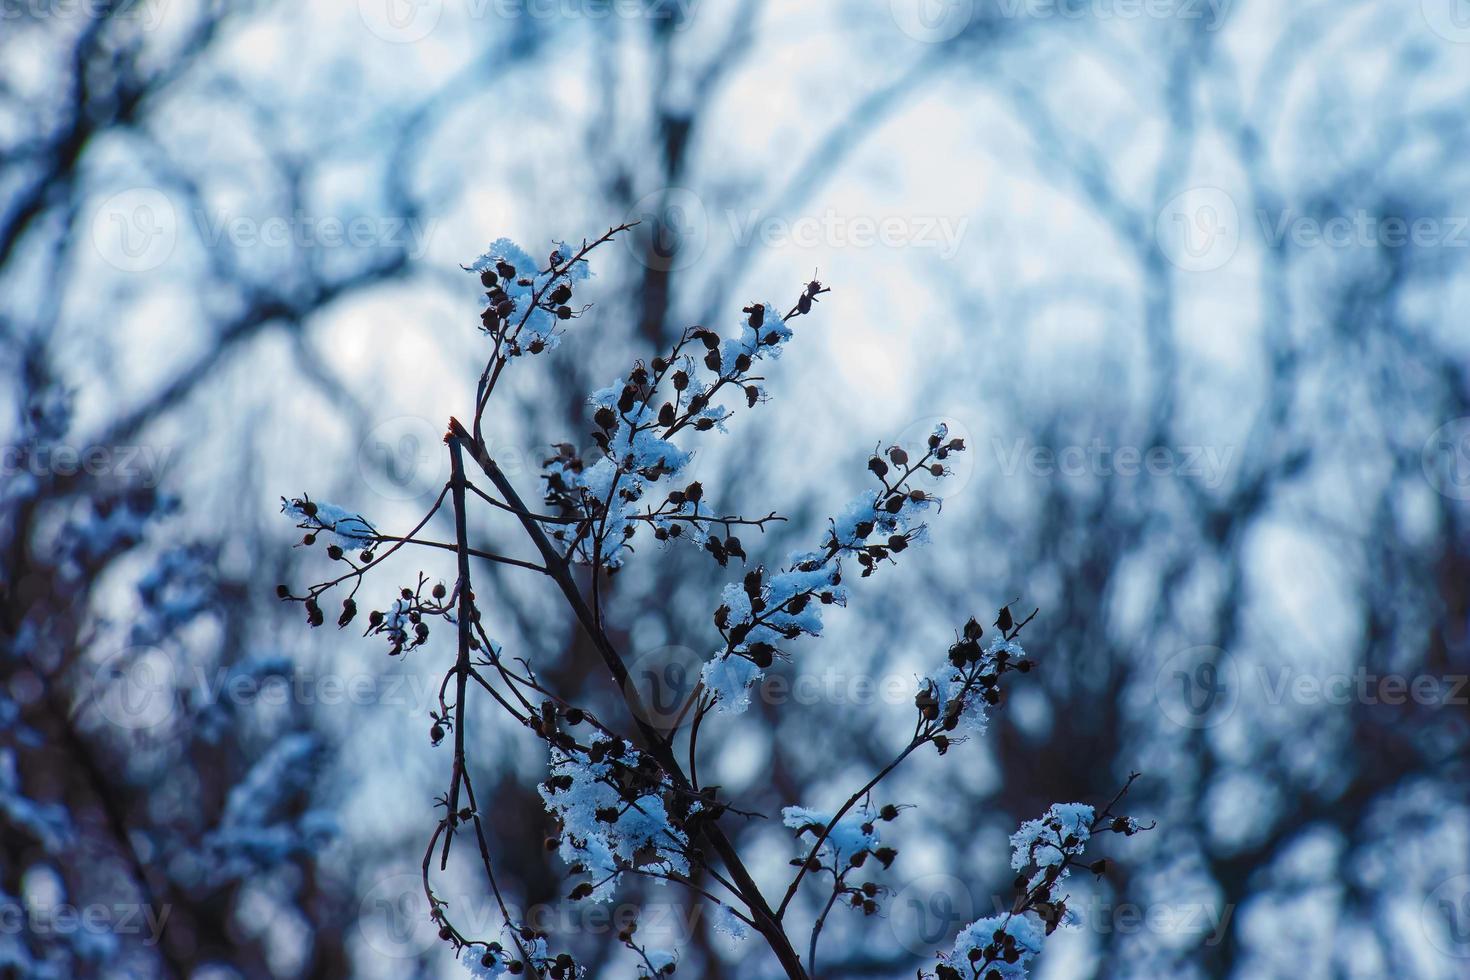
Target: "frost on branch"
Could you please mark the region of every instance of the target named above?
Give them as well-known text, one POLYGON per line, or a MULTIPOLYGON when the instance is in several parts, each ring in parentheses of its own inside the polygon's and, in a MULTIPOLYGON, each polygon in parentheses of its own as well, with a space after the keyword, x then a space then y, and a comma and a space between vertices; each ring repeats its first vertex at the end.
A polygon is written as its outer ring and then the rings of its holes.
MULTIPOLYGON (((367 611, 365 634, 386 638, 393 655, 420 648, 446 665, 428 733, 433 744, 449 746, 448 789, 434 801, 441 811, 425 849, 422 878, 430 916, 469 972, 480 977, 519 975, 574 980, 587 975, 569 953, 550 954, 546 934, 516 921, 490 870, 486 796, 475 793, 467 700, 482 693, 550 747, 549 771, 538 789, 551 820, 546 845, 569 865, 570 901, 610 902, 624 875, 673 883, 713 903, 714 930, 734 936, 759 935, 791 978, 818 977, 817 945, 829 914, 841 906, 874 916, 887 889, 856 870, 891 867, 899 852, 879 839, 879 823, 894 821, 907 805, 872 801, 877 784, 922 746, 946 753, 953 740, 983 732, 988 708, 1000 702, 1003 674, 1032 669, 1016 637, 1022 628, 1002 606, 991 641, 973 618, 957 633, 947 659, 919 683, 911 736, 892 761, 832 812, 791 805, 781 815, 803 849, 780 901, 767 900, 719 820, 727 812, 753 818, 699 779, 699 731, 711 712, 745 708, 752 686, 794 640, 823 633, 825 607, 847 604, 849 576, 866 577, 928 537, 925 520, 942 502, 915 483, 948 475, 950 456, 967 448, 941 424, 918 447, 878 446, 866 465, 876 484, 831 519, 811 550, 796 551, 778 570, 750 564, 740 535, 782 518, 733 516, 712 508, 706 488, 689 477, 695 434, 724 428, 735 412, 768 400, 763 370, 793 336, 790 321, 810 311, 826 287, 812 279, 784 317, 766 303, 749 303, 732 337, 698 325, 591 396, 591 447, 583 454, 571 442, 557 443, 543 464, 544 502, 530 507, 495 458, 483 430, 501 416, 486 409, 507 367, 560 344, 562 326, 584 314, 570 304, 589 252, 630 226, 622 225, 574 250, 558 243, 543 266, 503 238, 471 265, 486 293, 480 326, 493 343, 480 374, 472 415, 451 416, 445 438, 451 477, 415 526, 402 534, 381 534, 362 515, 302 497, 281 503, 312 545, 324 534, 336 574, 298 594, 281 584, 279 598, 304 603, 310 625, 324 625, 323 597, 344 585, 337 625, 344 628, 358 614, 354 598, 367 573, 402 549, 433 548, 457 557, 453 581, 434 581, 422 572, 386 606, 367 611), (649 539, 661 546, 688 539, 724 569, 739 561, 738 578, 726 586, 714 618, 724 642, 702 672, 702 685, 680 710, 692 723, 665 735, 643 719, 623 655, 605 623, 601 583, 649 539), (509 657, 490 639, 476 592, 492 595, 474 569, 483 563, 542 574, 557 586, 602 663, 623 689, 632 729, 570 702, 524 657, 509 657), (431 880, 447 871, 452 847, 472 834, 505 924, 497 939, 474 936, 431 880), (536 552, 533 560, 470 545, 467 517, 480 503, 523 530, 536 552), (789 926, 804 881, 828 889, 802 954, 789 926)), ((1111 815, 1074 805, 1054 808, 1017 832, 1017 861, 1035 869, 1017 880, 1018 898, 1010 913, 973 923, 937 969, 943 978, 1017 976, 1065 914, 1065 898, 1052 893, 1082 849, 1111 815)), ((638 975, 653 979, 675 972, 676 954, 637 942, 635 922, 617 933, 638 975)), ((236 821, 240 828, 274 830, 279 820, 236 821)))
POLYGON ((1031 919, 1022 916, 994 915, 977 920, 961 931, 951 952, 937 968, 938 980, 955 980, 974 977, 983 980, 1020 980, 1028 975, 1027 965, 1040 951, 1044 936, 1040 925, 1031 919), (983 973, 975 965, 984 963, 983 973))
MULTIPOLYGON (((1039 869, 1026 887, 1034 887, 1041 882, 1047 869, 1060 864, 1070 854, 1080 854, 1091 836, 1091 824, 1094 818, 1094 808, 1088 804, 1074 803, 1070 804, 1053 804, 1043 817, 1025 822, 1009 839, 1013 849, 1011 867, 1018 872, 1033 864, 1039 869)), ((1065 878, 1067 873, 1064 868, 1059 874, 1057 880, 1065 878)))
MULTIPOLYGON (((527 976, 525 962, 517 958, 500 943, 488 943, 482 952, 468 947, 463 962, 470 975, 478 980, 489 980, 509 976, 527 976)), ((568 965, 570 958, 563 954, 559 956, 551 954, 545 936, 533 936, 520 942, 531 965, 531 976, 553 975, 569 980, 585 976, 585 972, 573 965, 568 965)))
POLYGON ((810 834, 813 840, 823 839, 815 858, 840 871, 856 861, 860 864, 863 856, 878 851, 881 843, 876 827, 877 815, 866 805, 844 815, 822 839, 823 834, 833 818, 832 814, 801 806, 789 806, 782 809, 783 825, 796 831, 798 840, 810 834))
POLYGON ((1087 803, 1053 804, 1041 818, 1026 821, 1010 839, 1017 894, 1009 912, 985 917, 961 929, 953 949, 941 958, 933 975, 938 980, 1020 980, 1028 975, 1026 966, 1040 951, 1043 941, 1060 925, 1074 923, 1076 916, 1067 909, 1067 895, 1058 892, 1074 867, 1083 867, 1099 876, 1107 871, 1106 859, 1084 864, 1083 853, 1088 843, 1101 831, 1131 836, 1145 828, 1132 818, 1113 815, 1112 810, 1137 777, 1136 772, 1100 815, 1087 803))
POLYGON ((841 558, 853 557, 865 578, 900 552, 927 539, 927 527, 919 518, 941 501, 910 483, 921 470, 937 478, 948 473, 944 460, 965 448, 962 439, 949 439, 947 427, 941 423, 928 438, 924 454, 915 461, 903 447, 891 446, 884 457, 875 454, 867 465, 882 487, 864 492, 829 523, 828 533, 819 550, 793 554, 784 569, 767 578, 763 567, 749 571, 741 582, 727 585, 714 620, 726 643, 705 666, 701 679, 716 699, 717 710, 739 714, 749 705, 749 689, 782 652, 780 644, 800 637, 821 635, 823 606, 846 605, 847 591, 843 585, 841 558))
POLYGON ((998 634, 982 649, 979 624, 972 618, 966 626, 964 636, 951 646, 948 659, 942 666, 922 680, 918 700, 921 708, 932 706, 936 718, 945 719, 947 729, 966 735, 979 735, 985 732, 988 708, 999 701, 998 677, 1008 669, 1030 670, 1030 664, 1025 659, 1025 651, 1017 641, 998 634))
MULTIPOLYGON (((623 385, 615 384, 592 394, 590 401, 599 419, 614 419, 611 430, 603 430, 605 455, 583 470, 580 462, 552 460, 546 468, 547 483, 558 494, 577 498, 577 503, 599 518, 597 533, 607 541, 602 560, 606 567, 617 568, 623 564, 634 529, 632 521, 651 486, 662 480, 676 482, 694 454, 680 449, 649 426, 655 411, 646 401, 636 402, 625 412, 620 409, 631 401, 623 385)), ((680 506, 675 512, 688 512, 696 503, 680 506)), ((654 526, 667 527, 673 519, 666 517, 654 526)))
POLYGON ((282 498, 282 512, 295 519, 298 527, 307 531, 307 544, 314 543, 315 537, 324 533, 328 534, 337 546, 345 550, 369 549, 379 540, 377 530, 362 516, 330 503, 313 501, 304 496, 289 500, 282 498))
POLYGON ((559 853, 575 873, 590 876, 570 893, 573 899, 612 900, 619 875, 628 870, 652 872, 657 880, 669 875, 689 875, 688 836, 670 812, 679 812, 683 820, 700 809, 700 801, 680 797, 652 757, 626 746, 621 740, 595 741, 589 750, 552 748, 551 776, 540 786, 541 797, 560 826, 559 853))
POLYGON ((480 274, 481 282, 487 291, 487 304, 481 316, 482 328, 498 341, 505 356, 513 358, 527 353, 535 354, 556 348, 560 344, 559 323, 580 315, 566 304, 572 294, 572 284, 590 277, 590 269, 585 261, 573 260, 574 250, 559 242, 551 253, 547 269, 542 270, 526 251, 507 238, 499 238, 466 269, 480 274))
POLYGON ((720 904, 715 906, 712 919, 712 926, 715 932, 737 941, 743 941, 749 937, 749 928, 735 913, 728 905, 720 904))
MULTIPOLYGON (((693 452, 675 445, 674 438, 689 429, 699 432, 721 429, 733 413, 719 398, 727 392, 751 407, 767 398, 761 377, 753 373, 764 359, 779 357, 781 347, 793 336, 790 328, 769 304, 750 304, 738 338, 722 340, 716 332, 698 326, 685 331, 670 351, 646 364, 640 361, 625 377, 591 395, 597 459, 586 460, 567 442, 545 464, 546 504, 559 512, 558 520, 549 522, 546 530, 583 562, 614 570, 624 564, 639 524, 648 525, 657 541, 685 538, 703 546, 722 567, 733 557, 745 558, 744 548, 733 532, 735 525, 763 525, 765 521, 722 516, 705 506, 703 486, 682 481, 693 452)), ((803 296, 815 295, 821 284, 812 282, 803 296)))
POLYGON ((677 956, 671 951, 659 949, 647 949, 643 954, 647 962, 638 966, 639 976, 651 978, 672 974, 677 961, 677 956))

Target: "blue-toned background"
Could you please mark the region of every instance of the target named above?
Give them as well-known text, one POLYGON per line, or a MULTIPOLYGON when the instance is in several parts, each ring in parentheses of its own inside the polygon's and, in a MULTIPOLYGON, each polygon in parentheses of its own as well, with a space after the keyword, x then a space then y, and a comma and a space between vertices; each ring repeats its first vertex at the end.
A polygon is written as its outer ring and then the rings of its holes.
MULTIPOLYGON (((697 476, 733 510, 792 518, 745 543, 753 562, 777 563, 865 485, 873 447, 922 438, 941 421, 966 442, 927 547, 865 584, 744 717, 709 721, 702 769, 746 810, 842 800, 907 739, 914 678, 942 657, 957 624, 1020 596, 1036 670, 1018 681, 984 737, 896 774, 889 797, 909 802, 881 916, 835 913, 823 945, 826 978, 911 977, 968 922, 1010 903, 1007 834, 1057 801, 1103 802, 1137 769, 1127 809, 1159 826, 1111 847, 1115 869, 1069 882, 1077 924, 1052 938, 1039 977, 1450 978, 1470 976, 1470 327, 1470 8, 1459 0, 766 0, 338 0, 308 3, 0 0, 0 976, 467 977, 424 915, 417 869, 450 761, 427 735, 436 685, 453 653, 447 636, 399 660, 351 630, 309 630, 274 586, 321 579, 324 560, 279 513, 281 496, 311 492, 394 528, 409 528, 448 476, 440 437, 449 414, 468 417, 485 352, 479 284, 459 268, 503 234, 538 254, 629 219, 643 224, 594 255, 589 312, 554 352, 518 365, 486 419, 492 451, 529 498, 551 442, 587 443, 586 397, 695 322, 728 332, 752 300, 786 306, 813 276, 832 288, 767 375, 773 400, 700 444, 697 476)), ((772 977, 776 963, 757 941, 731 942, 678 890, 632 888, 598 911, 571 905, 536 792, 545 749, 481 706, 471 750, 512 902, 572 944, 600 978, 634 975, 615 937, 618 911, 644 907, 644 931, 682 950, 679 977, 772 977)), ((731 576, 691 549, 644 547, 608 591, 608 617, 646 692, 670 703, 718 642, 709 616, 731 576)), ((612 712, 615 696, 546 581, 495 570, 486 585, 487 630, 553 681, 612 712)), ((784 881, 793 843, 777 819, 731 824, 763 883, 784 881)), ((492 933, 499 913, 470 864, 444 884, 461 916, 492 933)), ((474 535, 519 555, 515 524, 485 513, 474 535)), ((422 566, 415 558, 367 587, 381 605, 422 566)))

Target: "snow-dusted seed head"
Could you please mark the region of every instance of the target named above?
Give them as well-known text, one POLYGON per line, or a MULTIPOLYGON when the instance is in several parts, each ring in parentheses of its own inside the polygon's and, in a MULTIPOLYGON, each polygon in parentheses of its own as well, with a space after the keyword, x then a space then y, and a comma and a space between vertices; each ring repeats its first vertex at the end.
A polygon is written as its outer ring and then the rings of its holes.
MULTIPOLYGON (((786 314, 763 300, 746 303, 728 325, 688 327, 666 348, 637 360, 587 397, 588 439, 553 443, 542 460, 539 501, 528 504, 495 459, 483 430, 496 420, 487 407, 504 372, 573 338, 587 309, 588 254, 629 226, 575 246, 555 241, 543 260, 503 238, 467 266, 484 292, 478 319, 486 350, 472 411, 450 419, 444 441, 451 477, 417 525, 387 534, 359 513, 303 495, 281 502, 307 548, 322 544, 330 576, 298 594, 287 584, 276 589, 281 600, 302 603, 310 625, 365 623, 364 633, 386 639, 390 655, 441 658, 447 666, 426 719, 430 741, 447 755, 448 787, 435 801, 436 817, 421 867, 430 921, 473 976, 579 979, 588 971, 544 933, 516 920, 499 883, 493 888, 504 924, 495 935, 479 937, 435 888, 460 838, 470 835, 493 883, 486 800, 476 794, 478 732, 467 732, 467 701, 486 697, 547 752, 547 772, 538 789, 545 811, 544 850, 560 855, 570 879, 561 895, 568 904, 611 902, 629 880, 681 889, 710 904, 715 931, 735 939, 760 936, 789 978, 818 976, 817 944, 829 913, 877 915, 889 891, 883 876, 901 857, 898 818, 910 804, 875 799, 881 781, 916 750, 932 745, 940 754, 984 732, 988 712, 1000 703, 1005 675, 1032 669, 1017 636, 1027 624, 1004 605, 988 631, 978 616, 966 620, 936 668, 917 680, 914 724, 894 761, 837 807, 786 806, 780 816, 795 840, 791 878, 782 897, 762 895, 732 838, 734 816, 754 817, 699 778, 699 733, 748 707, 757 684, 823 632, 826 613, 855 599, 866 580, 925 542, 943 500, 919 481, 944 477, 965 444, 941 424, 913 444, 876 444, 854 476, 852 499, 781 563, 761 563, 761 534, 780 517, 731 515, 691 466, 702 440, 768 399, 768 375, 793 335, 792 322, 812 312, 828 288, 813 276, 786 314), (687 541, 731 575, 712 614, 718 641, 694 686, 670 710, 672 733, 654 727, 600 606, 601 584, 651 541, 659 549, 687 541), (626 702, 605 717, 569 700, 524 656, 509 655, 486 631, 498 610, 482 603, 473 580, 484 562, 550 577, 626 702), (427 550, 453 564, 368 600, 357 594, 375 568, 395 555, 427 550), (529 548, 501 555, 471 540, 469 513, 482 506, 524 533, 529 548), (818 889, 819 911, 804 952, 793 941, 790 911, 803 887, 818 889)), ((1137 833, 1137 822, 1082 804, 1064 804, 1023 825, 1012 839, 1018 894, 1011 912, 970 923, 934 969, 943 978, 1022 977, 1046 935, 1067 920, 1066 896, 1056 891, 1100 832, 1137 833)), ((680 953, 641 939, 635 922, 616 932, 630 974, 651 979, 676 973, 680 953)))

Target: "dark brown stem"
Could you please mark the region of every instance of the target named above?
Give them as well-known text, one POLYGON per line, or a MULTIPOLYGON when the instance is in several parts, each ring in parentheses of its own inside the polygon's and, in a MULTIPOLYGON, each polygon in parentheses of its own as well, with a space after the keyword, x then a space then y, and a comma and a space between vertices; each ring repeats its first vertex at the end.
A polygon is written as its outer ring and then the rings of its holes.
POLYGON ((441 858, 441 871, 447 864, 450 845, 458 819, 460 787, 465 773, 465 705, 467 684, 471 670, 472 620, 474 612, 469 566, 470 552, 467 541, 465 494, 466 479, 459 440, 449 440, 452 473, 451 489, 454 512, 458 568, 458 655, 455 669, 456 687, 453 770, 448 801, 447 830, 441 858))
MULTIPOLYGON (((665 770, 678 789, 693 790, 671 749, 669 741, 647 722, 648 714, 635 687, 629 683, 628 669, 584 599, 573 578, 567 561, 559 554, 518 496, 513 486, 481 444, 477 444, 456 418, 449 421, 450 447, 467 446, 473 459, 509 505, 519 511, 521 524, 542 556, 547 575, 555 582, 603 660, 633 714, 645 748, 665 770)), ((809 980, 796 951, 734 847, 719 826, 713 822, 701 822, 698 833, 720 857, 751 912, 752 922, 773 950, 790 980, 809 980)))
POLYGON ((904 761, 910 754, 927 741, 927 737, 916 737, 908 746, 883 769, 848 799, 846 803, 837 811, 814 843, 793 880, 790 884, 776 913, 778 919, 782 918, 806 872, 815 859, 819 850, 829 837, 844 815, 904 761))

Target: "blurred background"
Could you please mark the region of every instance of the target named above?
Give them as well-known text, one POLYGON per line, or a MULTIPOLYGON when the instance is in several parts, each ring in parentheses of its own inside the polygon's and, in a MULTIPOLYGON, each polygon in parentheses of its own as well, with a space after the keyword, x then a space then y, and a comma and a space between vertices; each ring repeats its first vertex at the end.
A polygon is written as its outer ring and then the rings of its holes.
MULTIPOLYGON (((696 322, 727 332, 751 300, 787 306, 813 275, 832 288, 768 376, 773 400, 700 444, 696 473, 727 510, 792 518, 744 544, 755 563, 816 543, 828 515, 865 486, 873 447, 920 439, 941 421, 966 442, 927 547, 866 583, 743 716, 709 720, 700 771, 750 811, 839 802, 905 743, 915 677, 938 661, 964 619, 1020 597, 1036 670, 1015 683, 984 738, 898 771, 885 798, 914 803, 887 835, 900 849, 880 918, 835 912, 823 941, 824 978, 911 977, 969 921, 1010 903, 1009 832, 1056 801, 1104 802, 1137 769, 1126 812, 1159 822, 1156 831, 1109 844, 1115 868, 1069 882, 1077 925, 1054 936, 1036 971, 1041 977, 1470 977, 1470 329, 1470 7, 1455 0, 811 0, 347 0, 337 3, 0 0, 0 975, 30 977, 446 977, 466 975, 426 918, 416 873, 450 761, 428 736, 435 686, 454 653, 444 636, 400 659, 351 630, 313 629, 273 589, 324 579, 325 561, 279 513, 281 496, 311 492, 391 528, 410 528, 448 476, 439 436, 451 412, 467 418, 486 348, 477 324, 483 290, 460 267, 504 234, 536 254, 637 218, 635 231, 594 254, 593 309, 553 353, 516 365, 486 420, 492 452, 530 499, 550 442, 588 443, 587 396, 696 322)), ((470 733, 475 774, 511 903, 577 950, 597 978, 634 975, 615 937, 619 916, 643 908, 642 932, 681 950, 680 976, 769 978, 777 966, 758 940, 733 941, 674 889, 627 887, 610 908, 571 906, 536 790, 545 750, 485 709, 470 733)), ((671 704, 719 640, 709 619, 729 571, 689 549, 647 546, 607 590, 608 617, 646 695, 671 704)), ((486 568, 488 631, 551 680, 613 716, 615 698, 547 581, 486 568)), ((783 883, 794 845, 777 819, 729 823, 763 883, 783 883)), ((469 865, 444 882, 458 915, 489 934, 499 912, 469 865)), ((412 556, 368 582, 365 606, 445 567, 412 556)), ((516 526, 487 513, 471 530, 484 546, 521 554, 516 526)))

